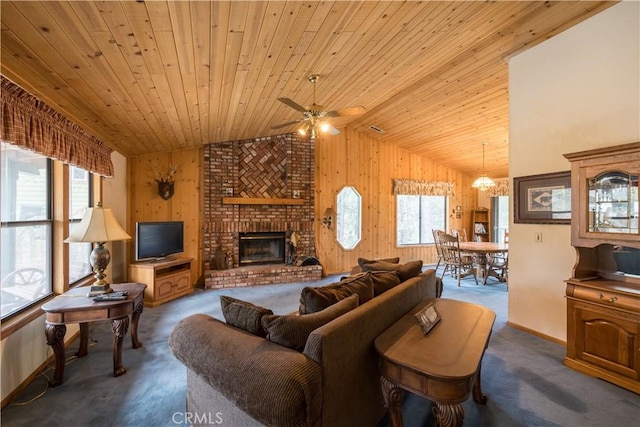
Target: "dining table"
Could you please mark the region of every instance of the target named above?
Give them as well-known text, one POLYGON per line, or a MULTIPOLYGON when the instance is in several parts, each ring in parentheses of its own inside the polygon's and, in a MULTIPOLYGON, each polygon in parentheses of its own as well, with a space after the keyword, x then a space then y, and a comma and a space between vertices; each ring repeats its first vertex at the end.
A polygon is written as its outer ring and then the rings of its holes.
POLYGON ((492 276, 502 282, 506 279, 497 273, 489 267, 489 263, 488 256, 496 254, 508 254, 508 243, 490 242, 467 241, 465 242, 459 242, 459 248, 461 252, 473 254, 476 265, 476 276, 481 276, 483 285, 486 284, 488 277, 492 276))

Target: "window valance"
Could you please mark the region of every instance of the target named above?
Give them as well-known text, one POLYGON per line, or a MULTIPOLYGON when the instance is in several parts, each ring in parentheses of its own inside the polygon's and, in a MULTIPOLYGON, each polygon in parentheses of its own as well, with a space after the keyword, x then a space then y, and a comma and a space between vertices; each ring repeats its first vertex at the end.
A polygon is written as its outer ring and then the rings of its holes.
POLYGON ((486 193, 488 197, 509 196, 509 181, 506 177, 505 179, 499 179, 494 181, 496 185, 487 189, 486 193))
POLYGON ((424 181, 401 179, 393 179, 393 195, 414 195, 437 196, 454 196, 454 184, 450 182, 424 181))
POLYGON ((112 149, 103 144, 101 140, 89 134, 83 129, 38 99, 1 75, 1 85, 2 99, 1 106, 2 124, 0 136, 2 140, 33 151, 45 156, 69 163, 98 174, 108 177, 113 176, 113 165, 111 161, 112 149))

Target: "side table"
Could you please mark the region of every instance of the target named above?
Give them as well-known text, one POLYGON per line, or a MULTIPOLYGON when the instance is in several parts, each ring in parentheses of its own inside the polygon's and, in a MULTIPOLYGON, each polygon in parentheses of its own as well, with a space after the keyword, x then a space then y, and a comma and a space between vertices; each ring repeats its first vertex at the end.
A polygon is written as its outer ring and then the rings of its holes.
POLYGON ((401 318, 375 340, 375 347, 380 355, 381 383, 382 392, 392 426, 397 427, 403 424, 401 403, 403 399, 403 389, 427 398, 433 402, 433 412, 438 426, 459 427, 463 425, 464 413, 461 403, 465 401, 472 392, 476 403, 485 404, 488 398, 481 392, 480 375, 482 358, 489 341, 496 313, 487 308, 479 305, 448 299, 429 299, 411 312, 401 318), (428 334, 424 335, 414 315, 422 308, 432 302, 440 315, 441 319, 428 334))
POLYGON ((130 324, 129 315, 131 315, 131 333, 132 347, 136 349, 142 347, 142 343, 138 339, 137 332, 139 318, 143 310, 143 301, 145 284, 133 283, 126 284, 114 284, 110 287, 115 291, 126 291, 128 295, 126 300, 97 302, 86 296, 89 288, 83 287, 73 289, 60 295, 41 307, 45 313, 45 333, 48 345, 52 347, 55 358, 55 370, 53 380, 49 383, 53 387, 62 384, 65 366, 64 338, 66 331, 66 323, 79 323, 80 329, 80 345, 76 356, 80 358, 87 355, 89 323, 94 321, 111 320, 113 335, 113 375, 117 377, 127 372, 122 363, 122 346, 123 338, 127 332, 130 324))

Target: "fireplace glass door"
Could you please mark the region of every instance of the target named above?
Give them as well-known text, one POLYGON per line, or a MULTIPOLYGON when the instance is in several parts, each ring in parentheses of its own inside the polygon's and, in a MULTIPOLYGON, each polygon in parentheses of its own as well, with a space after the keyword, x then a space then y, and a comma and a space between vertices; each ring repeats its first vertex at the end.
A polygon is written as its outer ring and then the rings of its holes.
POLYGON ((252 233, 240 233, 239 250, 239 265, 243 266, 261 264, 281 264, 285 262, 285 232, 254 232, 252 233))

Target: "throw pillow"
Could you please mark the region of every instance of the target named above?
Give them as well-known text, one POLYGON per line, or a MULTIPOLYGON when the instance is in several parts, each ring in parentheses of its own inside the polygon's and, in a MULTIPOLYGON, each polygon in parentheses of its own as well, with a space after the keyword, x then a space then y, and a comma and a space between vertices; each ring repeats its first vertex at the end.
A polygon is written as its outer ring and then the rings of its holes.
POLYGON ((225 318, 226 323, 262 337, 266 337, 266 332, 263 327, 261 321, 262 317, 266 315, 272 315, 273 311, 269 309, 252 304, 252 303, 240 300, 227 296, 221 296, 220 299, 223 317, 225 318))
POLYGON ((266 315, 262 317, 262 324, 267 333, 267 340, 301 352, 303 351, 308 337, 312 331, 358 306, 358 295, 354 294, 323 310, 315 313, 302 315, 291 314, 287 315, 266 315))
POLYGON ((322 287, 306 287, 301 291, 299 313, 302 314, 308 314, 320 311, 354 294, 358 294, 359 298, 359 303, 362 304, 372 299, 374 295, 373 282, 369 273, 348 277, 336 283, 322 287))
POLYGON ((377 296, 383 293, 401 283, 401 281, 397 272, 398 271, 373 271, 369 273, 373 282, 374 296, 377 296))
POLYGON ((395 264, 382 261, 371 262, 363 265, 363 271, 396 271, 403 282, 420 274, 423 264, 422 260, 412 261, 403 264, 395 264))
POLYGON ((404 264, 399 267, 396 271, 399 276, 401 281, 405 281, 420 274, 422 270, 423 264, 423 260, 419 260, 415 261, 411 261, 404 264))

